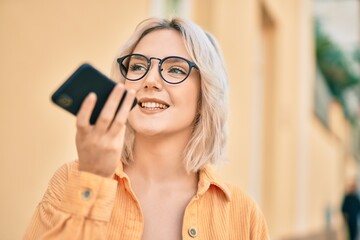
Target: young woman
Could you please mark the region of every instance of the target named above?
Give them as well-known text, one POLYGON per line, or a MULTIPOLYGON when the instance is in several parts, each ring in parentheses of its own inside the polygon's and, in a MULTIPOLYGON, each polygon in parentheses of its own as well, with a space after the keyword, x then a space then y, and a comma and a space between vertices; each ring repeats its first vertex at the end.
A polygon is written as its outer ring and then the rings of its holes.
POLYGON ((225 146, 225 126, 227 111, 227 78, 221 54, 214 38, 192 22, 177 18, 170 20, 151 18, 140 23, 135 32, 125 46, 113 65, 113 75, 119 82, 112 92, 95 125, 89 125, 90 116, 96 101, 96 94, 90 94, 84 101, 77 117, 76 143, 78 154, 78 161, 64 165, 54 175, 25 235, 25 239, 127 239, 131 240, 222 239, 268 239, 266 224, 262 214, 250 198, 237 188, 226 184, 215 175, 210 165, 224 160, 225 146), (125 89, 129 90, 121 110, 116 114, 117 106, 125 89), (135 96, 138 100, 137 106, 130 112, 130 108, 135 96))

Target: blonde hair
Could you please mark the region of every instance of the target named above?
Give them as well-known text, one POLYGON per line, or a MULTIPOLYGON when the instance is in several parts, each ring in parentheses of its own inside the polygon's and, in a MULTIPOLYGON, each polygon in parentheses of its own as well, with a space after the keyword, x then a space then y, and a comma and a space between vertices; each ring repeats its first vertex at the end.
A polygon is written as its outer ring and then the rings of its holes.
MULTIPOLYGON (((226 142, 226 123, 228 108, 228 81, 223 59, 218 43, 212 35, 204 31, 197 25, 191 21, 179 18, 174 18, 169 20, 158 18, 150 18, 143 21, 138 25, 133 34, 124 46, 117 57, 132 53, 139 41, 146 35, 151 32, 162 29, 170 29, 178 31, 183 38, 186 48, 194 62, 196 63, 200 70, 201 82, 201 99, 199 99, 199 113, 195 118, 192 136, 184 151, 184 166, 188 172, 196 172, 208 163, 214 164, 225 160, 226 142)), ((134 130, 128 125, 124 147, 122 155, 122 160, 124 164, 128 164, 134 160, 132 154, 134 139, 134 130)), ((115 58, 112 67, 112 77, 123 82, 126 80, 120 75, 119 66, 115 58)))

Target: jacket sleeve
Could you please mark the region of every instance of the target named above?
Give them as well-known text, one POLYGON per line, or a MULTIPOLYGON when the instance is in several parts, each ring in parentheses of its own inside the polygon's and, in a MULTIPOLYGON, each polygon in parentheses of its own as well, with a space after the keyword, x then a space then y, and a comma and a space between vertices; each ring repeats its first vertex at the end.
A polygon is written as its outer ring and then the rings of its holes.
POLYGON ((106 239, 106 228, 112 212, 115 197, 116 193, 117 181, 110 179, 101 177, 90 173, 78 171, 78 162, 63 165, 54 175, 49 183, 48 188, 41 201, 38 205, 31 221, 25 233, 24 239, 106 239))

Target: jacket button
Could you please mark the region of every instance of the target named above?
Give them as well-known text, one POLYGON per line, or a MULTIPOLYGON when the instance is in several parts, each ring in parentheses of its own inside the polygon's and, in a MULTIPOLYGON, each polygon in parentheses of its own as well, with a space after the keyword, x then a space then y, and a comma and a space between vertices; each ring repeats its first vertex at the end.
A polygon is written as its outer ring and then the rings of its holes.
POLYGON ((190 227, 188 230, 188 234, 193 238, 197 237, 197 235, 198 233, 196 228, 194 227, 190 227))
POLYGON ((88 200, 92 197, 92 193, 91 189, 87 189, 85 190, 81 193, 81 195, 82 199, 87 201, 88 200))

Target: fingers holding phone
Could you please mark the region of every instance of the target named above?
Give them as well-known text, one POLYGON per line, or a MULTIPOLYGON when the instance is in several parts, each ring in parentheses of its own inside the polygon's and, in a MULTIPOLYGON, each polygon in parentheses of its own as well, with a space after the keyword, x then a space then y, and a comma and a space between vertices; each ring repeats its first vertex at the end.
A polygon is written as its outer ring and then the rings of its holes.
POLYGON ((79 170, 86 171, 106 177, 111 177, 119 163, 123 146, 127 117, 131 108, 135 107, 137 102, 134 91, 126 91, 123 84, 119 83, 117 84, 89 64, 82 64, 54 93, 50 98, 56 105, 77 116, 77 120, 76 145, 78 153, 79 163, 79 170))
MULTIPOLYGON (((95 130, 101 132, 99 133, 107 131, 110 127, 112 123, 119 106, 120 101, 122 105, 123 105, 123 101, 120 100, 124 97, 125 92, 125 88, 123 84, 119 83, 114 87, 114 88, 108 98, 99 116, 95 125, 95 130)), ((120 106, 122 108, 125 106, 120 106)))
POLYGON ((120 108, 115 117, 113 120, 111 128, 109 129, 109 133, 115 136, 118 136, 121 131, 120 131, 126 123, 131 109, 133 108, 133 102, 134 102, 136 98, 135 97, 136 93, 135 90, 128 90, 126 93, 126 97, 124 101, 123 106, 120 108))
POLYGON ((121 156, 124 141, 127 117, 128 115, 135 97, 135 92, 131 90, 127 92, 122 84, 120 83, 115 86, 100 113, 95 125, 90 125, 89 121, 90 121, 91 112, 95 105, 94 101, 94 96, 91 94, 85 99, 79 111, 77 118, 77 124, 76 143, 79 159, 79 171, 85 171, 106 177, 112 177, 119 163, 121 156), (119 103, 123 99, 123 103, 118 111, 119 103))
MULTIPOLYGON (((85 98, 92 92, 96 94, 96 103, 92 111, 90 121, 91 124, 95 124, 105 103, 116 84, 116 83, 100 72, 89 64, 82 64, 55 92, 52 96, 51 99, 54 103, 74 115, 78 115, 78 112, 85 98)), ((134 99, 132 107, 136 106, 137 101, 138 100, 134 99)), ((120 107, 124 98, 123 96, 118 106, 120 107)))
POLYGON ((97 97, 95 93, 92 92, 88 94, 82 103, 79 111, 77 115, 77 122, 76 120, 77 131, 84 131, 89 130, 91 126, 89 120, 91 116, 94 109, 96 103, 97 97))

